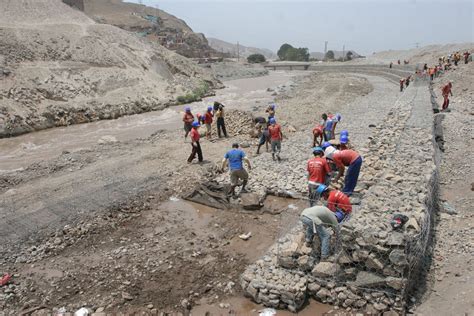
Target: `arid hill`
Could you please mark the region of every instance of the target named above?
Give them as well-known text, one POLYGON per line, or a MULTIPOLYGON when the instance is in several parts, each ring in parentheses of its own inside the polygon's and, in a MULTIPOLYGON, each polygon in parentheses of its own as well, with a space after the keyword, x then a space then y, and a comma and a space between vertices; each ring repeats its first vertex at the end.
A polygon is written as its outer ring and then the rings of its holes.
POLYGON ((97 22, 113 25, 147 38, 152 42, 156 42, 186 57, 208 57, 217 53, 208 45, 206 37, 200 33, 196 33, 182 20, 162 10, 156 8, 138 4, 123 2, 120 0, 65 0, 64 2, 68 3, 83 11, 87 15, 97 22))
POLYGON ((189 60, 157 44, 151 43, 131 33, 110 25, 97 23, 78 10, 72 8, 59 0, 9 0, 0 2, 0 138, 46 128, 111 118, 153 110, 161 109, 175 102, 176 98, 198 88, 207 90, 220 85, 211 73, 189 60))

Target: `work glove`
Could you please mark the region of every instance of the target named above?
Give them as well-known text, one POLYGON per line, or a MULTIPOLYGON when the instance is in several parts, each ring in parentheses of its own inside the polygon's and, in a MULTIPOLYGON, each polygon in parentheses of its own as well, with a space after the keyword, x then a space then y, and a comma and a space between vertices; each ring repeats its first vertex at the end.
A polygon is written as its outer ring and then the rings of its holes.
POLYGON ((342 211, 338 209, 337 211, 336 209, 335 215, 337 219, 338 223, 343 222, 341 221, 345 218, 346 214, 342 211))

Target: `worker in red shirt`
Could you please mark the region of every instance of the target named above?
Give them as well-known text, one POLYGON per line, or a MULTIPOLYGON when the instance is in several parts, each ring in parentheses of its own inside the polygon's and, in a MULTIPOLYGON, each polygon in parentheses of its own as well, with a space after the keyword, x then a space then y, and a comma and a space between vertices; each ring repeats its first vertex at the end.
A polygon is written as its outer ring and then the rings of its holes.
POLYGON ((183 120, 184 124, 185 136, 185 142, 188 135, 192 128, 192 124, 194 120, 194 117, 192 113, 191 114, 191 109, 188 105, 188 107, 185 107, 185 113, 182 120, 183 120))
POLYGON ((213 111, 213 107, 211 106, 210 105, 207 109, 207 111, 204 116, 204 123, 206 127, 206 136, 209 140, 211 136, 211 125, 213 121, 213 117, 214 115, 212 111, 213 111))
POLYGON ((275 118, 270 118, 269 122, 270 124, 269 128, 268 129, 271 141, 272 155, 273 160, 275 160, 275 155, 279 162, 280 161, 281 161, 280 155, 281 149, 281 142, 283 138, 283 135, 281 129, 281 125, 277 124, 275 118))
POLYGON ((468 64, 470 54, 467 50, 463 55, 464 55, 464 60, 465 64, 468 64))
POLYGON ((401 78, 399 82, 400 82, 400 92, 403 92, 405 79, 403 78, 401 78))
POLYGON ((322 125, 318 125, 314 127, 312 131, 313 135, 313 147, 319 146, 322 144, 323 140, 323 127, 322 125))
POLYGON ((449 95, 453 96, 452 91, 452 84, 453 83, 449 82, 444 86, 443 85, 442 91, 443 99, 444 97, 442 108, 443 111, 447 109, 449 105, 449 95))
POLYGON ((197 153, 198 157, 198 161, 201 162, 203 161, 203 157, 201 148, 199 140, 200 140, 200 135, 198 129, 200 125, 199 122, 196 121, 192 123, 192 128, 190 132, 191 143, 192 147, 192 152, 187 160, 189 164, 193 161, 197 153))
POLYGON ((327 201, 327 208, 335 213, 338 223, 340 223, 349 216, 352 211, 352 206, 350 200, 348 196, 342 192, 338 190, 332 189, 326 186, 320 186, 317 191, 320 192, 321 197, 327 201))
POLYGON ((350 149, 338 150, 331 146, 325 149, 325 157, 333 161, 338 169, 339 172, 335 179, 336 182, 344 175, 345 167, 349 167, 348 168, 344 181, 344 186, 342 191, 349 196, 353 193, 357 183, 362 163, 362 157, 355 151, 350 149))
POLYGON ((308 191, 309 197, 310 207, 314 206, 320 195, 316 193, 318 187, 327 183, 327 177, 331 171, 330 167, 325 158, 323 158, 324 150, 320 147, 313 147, 313 153, 314 157, 308 160, 307 164, 308 180, 308 191))

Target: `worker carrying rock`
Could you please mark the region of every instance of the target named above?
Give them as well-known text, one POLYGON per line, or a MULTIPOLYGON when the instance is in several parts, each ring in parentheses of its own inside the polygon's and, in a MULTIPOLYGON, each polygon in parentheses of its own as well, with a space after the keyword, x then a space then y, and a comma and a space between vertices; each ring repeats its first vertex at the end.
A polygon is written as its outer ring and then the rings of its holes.
POLYGON ((204 122, 206 129, 206 135, 207 139, 210 139, 211 137, 211 133, 212 129, 211 129, 213 121, 214 114, 213 113, 213 107, 211 106, 209 106, 204 116, 204 122))
POLYGON ((319 199, 320 195, 316 192, 319 186, 327 184, 328 180, 328 175, 330 174, 331 170, 326 160, 323 156, 325 151, 320 147, 313 147, 313 153, 314 157, 308 160, 307 164, 308 180, 308 192, 309 202, 310 206, 314 206, 319 199))
POLYGON ((270 143, 270 139, 268 127, 269 127, 269 123, 267 123, 266 119, 262 117, 258 117, 254 119, 255 124, 255 128, 257 132, 257 134, 259 138, 259 142, 256 154, 258 155, 260 153, 260 149, 265 143, 267 153, 268 151, 268 144, 270 143))
POLYGON ((334 139, 335 139, 335 131, 337 124, 341 121, 342 117, 338 112, 336 115, 328 115, 326 120, 325 121, 324 130, 325 140, 328 141, 334 139))
POLYGON ((218 137, 221 138, 223 133, 223 135, 227 138, 228 137, 225 124, 224 113, 224 108, 225 106, 221 103, 215 101, 213 107, 214 115, 217 119, 217 129, 218 137))
POLYGON ((275 160, 281 161, 280 155, 281 149, 281 144, 283 137, 282 131, 281 130, 281 126, 276 122, 275 118, 270 118, 269 121, 270 125, 268 129, 271 142, 272 153, 272 157, 274 161, 275 160))
POLYGON ((313 206, 302 211, 300 218, 303 224, 305 231, 305 241, 307 247, 312 247, 312 244, 314 236, 317 232, 321 245, 321 260, 325 260, 329 257, 330 251, 330 235, 325 226, 333 227, 337 227, 338 222, 335 213, 331 211, 331 210, 324 206, 313 206))
POLYGON ((248 175, 247 171, 243 168, 243 160, 247 165, 249 170, 251 170, 251 165, 249 160, 246 156, 245 152, 239 148, 239 143, 234 143, 231 150, 226 153, 222 162, 221 171, 224 171, 227 163, 228 163, 230 171, 230 175, 231 187, 228 193, 229 196, 235 196, 235 189, 238 185, 240 180, 242 180, 242 187, 240 193, 247 193, 246 187, 248 180, 248 175))
POLYGON ((276 105, 273 103, 271 103, 271 105, 270 103, 265 111, 268 115, 268 120, 270 120, 275 117, 276 109, 276 105))
POLYGON ((203 157, 201 148, 199 140, 200 140, 200 134, 198 130, 199 126, 200 128, 200 124, 197 120, 191 124, 192 128, 190 132, 191 143, 192 147, 192 151, 187 161, 188 161, 189 164, 193 161, 197 153, 199 163, 203 162, 203 157))
POLYGON ((191 112, 191 109, 188 105, 186 108, 185 106, 185 113, 182 120, 183 120, 184 126, 185 135, 184 137, 186 142, 186 139, 192 128, 192 124, 194 120, 194 116, 193 115, 191 112))
POLYGON ((319 124, 315 126, 312 131, 313 137, 313 146, 311 147, 321 146, 323 142, 323 137, 324 139, 323 132, 324 126, 319 124))
POLYGON ((344 181, 344 186, 342 191, 349 196, 352 194, 357 184, 358 179, 363 160, 361 156, 355 151, 351 149, 338 150, 332 146, 330 146, 325 149, 325 158, 332 160, 335 164, 339 172, 335 179, 336 182, 343 176, 345 171, 345 167, 348 167, 346 175, 344 181))
POLYGON ((449 82, 444 86, 443 86, 442 90, 443 102, 442 107, 442 111, 444 111, 449 108, 448 107, 450 102, 449 103, 449 98, 450 94, 452 97, 452 84, 453 83, 449 82))

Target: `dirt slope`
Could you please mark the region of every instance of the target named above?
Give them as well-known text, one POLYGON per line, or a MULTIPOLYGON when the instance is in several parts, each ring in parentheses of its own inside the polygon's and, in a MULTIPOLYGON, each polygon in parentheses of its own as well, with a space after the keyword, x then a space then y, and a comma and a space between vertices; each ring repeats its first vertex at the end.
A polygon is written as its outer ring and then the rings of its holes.
POLYGON ((9 0, 0 2, 0 137, 9 136, 51 127, 111 118, 163 108, 174 101, 178 95, 182 95, 198 87, 215 87, 221 85, 210 72, 198 66, 192 62, 156 44, 149 43, 125 31, 113 26, 96 23, 79 11, 70 7, 58 0, 18 1, 9 0))
POLYGON ((467 50, 472 52, 474 49, 474 43, 460 43, 458 44, 432 45, 424 46, 419 48, 406 50, 391 50, 378 52, 372 55, 368 56, 368 58, 362 61, 364 63, 368 62, 373 63, 386 63, 395 62, 398 60, 407 60, 412 63, 437 63, 438 58, 458 51, 463 52, 467 50))
MULTIPOLYGON (((232 43, 227 42, 219 39, 213 38, 208 38, 209 45, 213 48, 219 52, 229 53, 233 56, 237 56, 237 45, 232 43)), ((239 51, 240 57, 247 57, 252 54, 260 54, 264 55, 268 59, 273 59, 277 57, 275 53, 269 49, 261 48, 250 47, 239 45, 239 51)))
POLYGON ((442 155, 440 170, 441 181, 440 188, 441 210, 437 219, 436 242, 434 249, 430 290, 424 300, 416 310, 417 315, 470 315, 474 309, 474 237, 473 220, 474 190, 474 166, 472 162, 474 154, 474 140, 472 133, 474 111, 472 106, 474 101, 474 89, 472 83, 474 79, 474 63, 465 64, 461 62, 459 66, 441 76, 434 81, 433 89, 437 97, 437 103, 441 106, 443 99, 440 89, 450 80, 453 84, 453 95, 450 99, 450 106, 451 112, 435 114, 442 117, 443 134, 445 151, 442 155))
POLYGON ((182 20, 160 9, 132 3, 125 3, 120 0, 84 0, 84 12, 97 22, 102 23, 110 24, 132 32, 137 32, 148 33, 148 37, 151 41, 158 42, 157 36, 163 36, 168 38, 163 43, 165 46, 187 57, 200 57, 206 54, 214 54, 213 50, 208 44, 206 37, 201 33, 196 33, 182 20), (173 42, 183 40, 183 44, 177 45, 173 42))

